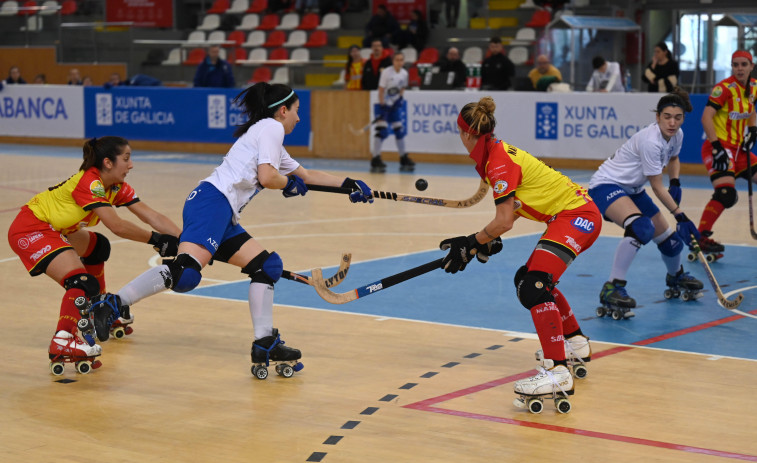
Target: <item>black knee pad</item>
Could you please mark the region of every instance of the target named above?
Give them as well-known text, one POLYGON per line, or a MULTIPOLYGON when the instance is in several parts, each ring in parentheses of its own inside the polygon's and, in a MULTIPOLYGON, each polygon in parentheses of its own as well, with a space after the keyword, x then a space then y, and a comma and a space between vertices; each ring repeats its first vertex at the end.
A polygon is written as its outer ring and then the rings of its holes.
POLYGON ((735 187, 730 185, 722 185, 715 188, 714 194, 712 195, 712 199, 716 201, 721 203, 725 208, 731 208, 737 203, 738 199, 737 193, 735 187))
POLYGON ((522 265, 517 271, 514 277, 514 284, 516 288, 517 288, 524 275, 528 272, 528 269, 526 265, 522 265))
POLYGON ((167 264, 170 274, 170 278, 165 280, 165 287, 181 293, 190 291, 196 287, 201 280, 201 273, 202 267, 191 255, 184 253, 180 253, 177 257, 167 264))
POLYGON ((100 286, 96 277, 88 273, 80 273, 68 278, 64 280, 63 287, 67 290, 75 288, 83 290, 87 298, 92 298, 100 294, 100 286))
POLYGON ((101 234, 96 232, 91 234, 91 239, 96 239, 93 249, 89 255, 81 258, 82 263, 86 265, 94 265, 106 262, 109 258, 111 250, 111 246, 108 238, 101 234))
POLYGON ((539 271, 528 271, 516 285, 517 296, 524 307, 529 310, 535 306, 548 302, 554 302, 554 297, 552 294, 553 283, 552 285, 552 275, 548 273, 539 271))
POLYGON ((250 276, 252 282, 264 283, 272 285, 280 279, 283 271, 283 263, 280 257, 276 252, 270 253, 264 250, 249 262, 241 271, 250 276))

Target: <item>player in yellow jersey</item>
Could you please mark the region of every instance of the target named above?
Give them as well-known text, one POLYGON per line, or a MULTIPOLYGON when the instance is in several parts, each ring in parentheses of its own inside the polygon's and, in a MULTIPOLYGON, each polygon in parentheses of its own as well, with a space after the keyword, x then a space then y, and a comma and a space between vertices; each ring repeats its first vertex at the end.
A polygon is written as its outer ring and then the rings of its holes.
POLYGON ((62 300, 57 327, 49 348, 52 372, 57 375, 63 373, 63 362, 76 362, 78 371, 85 373, 100 366, 100 362, 93 359, 102 353, 91 332, 93 328, 87 317, 82 318, 88 309, 88 301, 105 292, 104 265, 110 254, 110 243, 104 235, 84 230, 101 222, 118 237, 152 244, 162 256, 174 256, 178 246, 179 227, 168 218, 154 210, 141 201, 132 187, 124 181, 133 166, 129 142, 121 137, 108 136, 89 140, 83 145, 83 162, 79 171, 68 179, 36 195, 22 208, 10 227, 8 237, 10 246, 19 257, 32 277, 45 273, 66 290, 62 300), (111 206, 127 208, 141 220, 159 232, 151 232, 119 217, 111 206), (77 328, 83 332, 84 342, 77 335, 77 328))
POLYGON ((750 77, 754 67, 753 57, 748 51, 738 50, 731 55, 732 75, 714 86, 702 115, 702 123, 706 137, 701 152, 703 161, 709 172, 710 178, 715 191, 711 199, 704 208, 698 228, 702 236, 699 243, 703 252, 717 256, 724 251, 723 245, 711 239, 713 226, 724 210, 736 204, 738 198, 735 187, 735 178, 741 178, 757 183, 757 173, 748 180, 746 155, 751 156, 751 166, 757 165, 757 156, 751 153, 757 139, 757 115, 755 111, 755 100, 757 96, 757 80, 750 77))
POLYGON ((583 188, 523 150, 497 139, 493 134, 496 122, 494 118, 495 103, 491 97, 484 97, 478 102, 465 105, 457 119, 461 141, 476 164, 476 170, 494 189, 495 217, 480 231, 471 235, 445 239, 440 244, 441 249, 449 251, 442 264, 447 273, 463 271, 474 254, 482 263, 502 249, 501 235, 510 230, 518 217, 543 222, 548 226, 525 265, 516 272, 515 283, 520 302, 531 314, 542 348, 536 355, 541 362, 540 372, 531 378, 515 381, 515 392, 521 396, 514 401, 516 406, 529 408, 533 413, 541 410, 541 396, 554 396, 559 411, 566 412, 571 408, 566 397, 574 392, 573 378, 568 367, 572 366, 577 377, 586 376, 585 362, 590 360, 591 351, 587 336, 583 334, 568 302, 556 285, 561 275, 578 255, 588 249, 600 234, 602 218, 596 206, 583 188))

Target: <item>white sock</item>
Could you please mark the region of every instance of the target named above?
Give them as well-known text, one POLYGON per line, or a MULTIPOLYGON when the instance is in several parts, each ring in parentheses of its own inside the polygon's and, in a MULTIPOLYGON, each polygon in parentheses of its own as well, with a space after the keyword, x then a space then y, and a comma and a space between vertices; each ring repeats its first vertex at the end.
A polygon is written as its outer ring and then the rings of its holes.
POLYGON ((375 159, 375 157, 379 157, 381 153, 382 142, 383 140, 379 137, 375 137, 374 142, 374 147, 372 155, 375 159))
POLYGON ((272 335, 273 331, 273 315, 272 317, 274 286, 262 283, 251 282, 249 289, 249 305, 254 331, 254 336, 255 340, 272 335))
POLYGON ((633 237, 624 237, 618 245, 614 258, 612 268, 609 279, 611 281, 615 279, 626 280, 626 274, 636 254, 641 247, 641 243, 633 237))
POLYGON ((396 139, 396 143, 400 156, 408 155, 407 154, 407 153, 405 145, 404 138, 400 138, 402 139, 396 139))
POLYGON ((161 265, 149 269, 134 279, 122 288, 117 294, 125 305, 131 305, 146 297, 153 295, 166 290, 166 282, 170 277, 170 271, 166 265, 161 265))

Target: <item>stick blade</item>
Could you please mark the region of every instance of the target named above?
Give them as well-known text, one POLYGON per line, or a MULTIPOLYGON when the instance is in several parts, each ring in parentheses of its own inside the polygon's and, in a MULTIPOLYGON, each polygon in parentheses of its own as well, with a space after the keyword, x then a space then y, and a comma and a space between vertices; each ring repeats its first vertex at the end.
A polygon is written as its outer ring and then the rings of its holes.
POLYGON ((721 300, 719 297, 719 302, 724 308, 729 309, 735 309, 740 306, 742 302, 744 297, 742 293, 739 293, 734 300, 729 300, 724 297, 721 300))
POLYGON ((333 276, 329 278, 324 280, 324 285, 328 288, 334 287, 340 284, 346 277, 350 267, 351 261, 351 253, 343 253, 340 262, 339 268, 337 272, 333 276))
POLYGON ((355 291, 344 293, 335 293, 328 288, 322 274, 322 269, 318 268, 314 268, 311 273, 312 285, 320 297, 331 304, 343 304, 357 299, 358 297, 355 291))

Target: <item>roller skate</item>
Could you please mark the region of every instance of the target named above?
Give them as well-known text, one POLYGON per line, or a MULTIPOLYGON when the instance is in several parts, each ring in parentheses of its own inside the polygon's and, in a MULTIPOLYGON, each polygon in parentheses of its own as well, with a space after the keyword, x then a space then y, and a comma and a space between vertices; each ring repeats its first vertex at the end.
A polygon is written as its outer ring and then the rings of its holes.
POLYGON ((666 274, 666 284, 669 288, 664 291, 664 297, 667 299, 676 298, 680 297, 683 301, 695 300, 703 296, 703 283, 692 276, 688 272, 684 272, 682 265, 680 269, 675 275, 666 274))
POLYGON ((400 171, 403 172, 413 172, 415 169, 415 162, 411 160, 407 154, 400 156, 400 171))
POLYGON ((567 396, 574 394, 574 388, 573 377, 567 367, 563 365, 555 366, 552 359, 543 359, 538 369, 538 375, 514 382, 514 392, 519 395, 512 403, 519 408, 526 408, 532 413, 537 414, 542 412, 544 406, 543 401, 545 397, 553 399, 556 410, 560 413, 568 413, 572 408, 567 396))
MULTIPOLYGON (((572 371, 575 378, 582 379, 588 375, 588 370, 586 365, 591 359, 591 348, 588 337, 581 335, 577 335, 565 340, 565 352, 568 365, 572 371)), ((536 360, 541 363, 544 359, 543 350, 539 349, 535 354, 536 360)))
MULTIPOLYGON (((712 239, 713 231, 702 231, 700 240, 698 240, 699 247, 707 262, 710 263, 714 262, 720 259, 724 256, 724 246, 720 243, 712 239)), ((687 259, 690 263, 697 260, 696 253, 692 249, 688 254, 687 259)))
POLYGON ((99 368, 102 364, 96 357, 101 355, 102 351, 100 346, 96 344, 91 345, 79 338, 74 334, 62 330, 57 332, 53 338, 49 347, 50 370, 53 375, 58 376, 63 374, 65 369, 64 363, 74 363, 77 371, 82 374, 87 374, 93 369, 99 368))
POLYGON ((134 319, 130 314, 129 306, 121 304, 121 300, 119 296, 111 293, 107 293, 96 296, 92 299, 92 308, 94 323, 94 328, 96 333, 97 339, 103 342, 108 340, 111 334, 118 339, 122 338, 126 335, 130 334, 134 331, 129 325, 133 323, 134 319))
POLYGON ((609 314, 615 320, 630 318, 635 316, 631 309, 636 307, 636 301, 628 295, 625 288, 626 284, 625 280, 614 279, 612 282, 606 282, 600 292, 600 302, 602 306, 596 308, 596 316, 601 317, 609 314))
POLYGON ((371 159, 370 170, 371 173, 385 173, 387 165, 383 162, 380 156, 376 156, 371 159))
POLYGON ((294 373, 300 371, 304 366, 299 360, 301 357, 301 352, 296 349, 284 346, 285 342, 281 340, 277 329, 273 328, 272 335, 253 341, 251 352, 252 365, 251 372, 258 379, 263 380, 268 377, 268 367, 270 363, 274 363, 277 374, 286 378, 292 377, 294 373))

